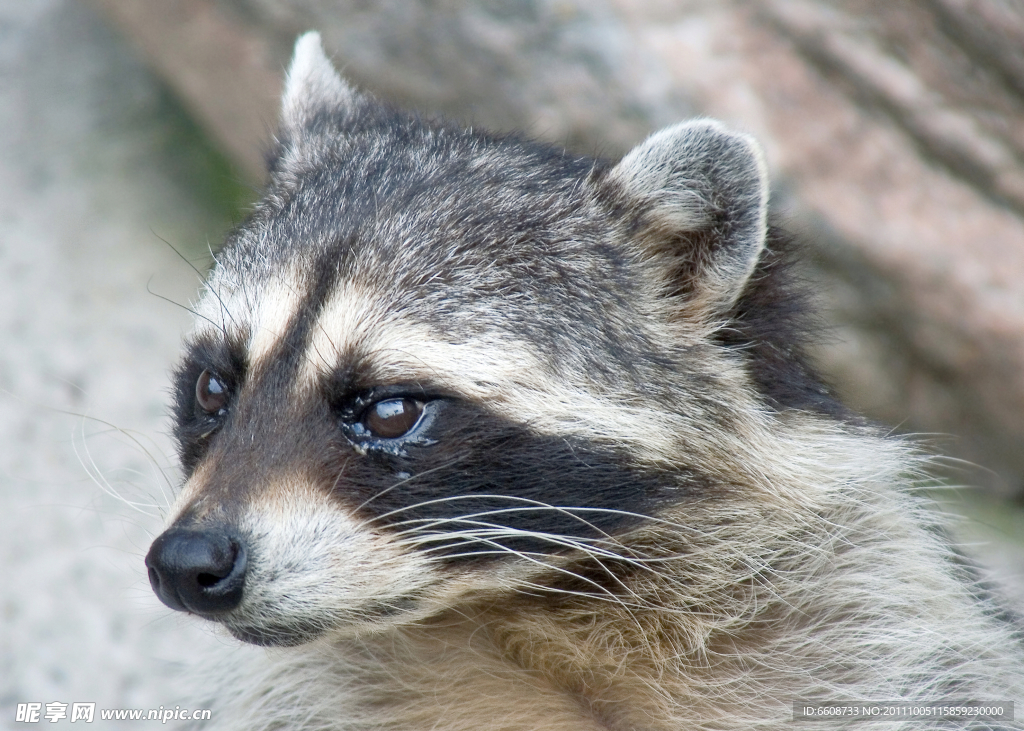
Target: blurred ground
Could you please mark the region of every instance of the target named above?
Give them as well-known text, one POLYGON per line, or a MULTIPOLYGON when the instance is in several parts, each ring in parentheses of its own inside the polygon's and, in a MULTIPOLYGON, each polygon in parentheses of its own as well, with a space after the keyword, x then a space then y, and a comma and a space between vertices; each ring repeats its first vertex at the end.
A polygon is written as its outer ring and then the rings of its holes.
MULTIPOLYGON (((14 728, 14 705, 26 702, 96 702, 100 708, 152 708, 186 704, 187 670, 199 649, 220 641, 159 604, 149 588, 142 560, 176 480, 166 426, 167 376, 189 317, 183 308, 199 287, 196 275, 163 240, 204 267, 207 242, 216 244, 242 192, 227 165, 213 153, 160 82, 88 6, 75 0, 0 0, 0 217, 0 573, 0 728, 14 728)), ((972 516, 962 532, 1000 576, 1019 579, 1010 589, 1017 607, 1024 607, 1024 520, 1001 501, 961 491, 945 497, 972 516)), ((632 76, 585 88, 595 106, 609 88, 620 89, 646 72, 638 67, 632 76)), ((533 123, 569 137, 554 111, 541 110, 533 123)), ((673 81, 653 76, 645 92, 654 101, 673 81)), ((595 22, 589 26, 616 44, 623 39, 612 26, 595 22)), ((607 131, 622 145, 637 126, 607 131)), ((855 363, 858 351, 839 348, 833 358, 855 363)), ((636 110, 637 125, 666 112, 636 110)), ((558 82, 583 88, 582 76, 568 74, 558 82)), ((465 72, 486 81, 487 67, 478 64, 465 72)), ((841 301, 844 290, 838 286, 829 296, 841 301)), ((416 85, 393 74, 393 84, 416 85)), ((556 99, 557 83, 544 93, 556 99)), ((368 45, 366 65, 376 61, 368 45)))
POLYGON ((193 257, 202 255, 209 237, 218 240, 225 225, 223 206, 210 203, 213 170, 192 126, 156 80, 98 17, 76 0, 0 1, 0 232, 0 576, 0 728, 13 728, 17 702, 96 702, 100 708, 176 706, 185 702, 179 672, 203 638, 196 626, 168 613, 150 591, 142 560, 176 479, 164 422, 168 375, 189 317, 179 303, 187 303, 197 290, 198 278, 161 238, 193 257))

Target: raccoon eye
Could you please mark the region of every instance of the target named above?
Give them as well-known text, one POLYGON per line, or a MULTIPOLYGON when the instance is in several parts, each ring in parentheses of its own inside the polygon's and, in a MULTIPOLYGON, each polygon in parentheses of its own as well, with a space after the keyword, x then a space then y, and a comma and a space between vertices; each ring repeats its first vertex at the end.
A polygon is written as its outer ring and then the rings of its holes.
POLYGON ((393 439, 403 436, 417 424, 423 411, 423 403, 409 398, 392 398, 373 403, 362 416, 361 422, 365 429, 376 438, 393 439))
POLYGON ((220 412, 226 407, 228 399, 227 389, 223 383, 219 380, 208 370, 204 370, 200 375, 196 384, 196 400, 199 406, 206 412, 210 414, 216 414, 220 412))

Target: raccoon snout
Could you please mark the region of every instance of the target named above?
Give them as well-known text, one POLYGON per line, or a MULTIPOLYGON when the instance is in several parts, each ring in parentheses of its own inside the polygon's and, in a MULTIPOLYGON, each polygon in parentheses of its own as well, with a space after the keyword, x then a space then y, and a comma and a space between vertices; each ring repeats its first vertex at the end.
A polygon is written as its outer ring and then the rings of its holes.
POLYGON ((247 560, 244 544, 223 526, 203 529, 171 528, 159 536, 152 545, 145 560, 152 588, 162 602, 172 609, 206 615, 220 613, 234 609, 240 604, 243 594, 247 560))

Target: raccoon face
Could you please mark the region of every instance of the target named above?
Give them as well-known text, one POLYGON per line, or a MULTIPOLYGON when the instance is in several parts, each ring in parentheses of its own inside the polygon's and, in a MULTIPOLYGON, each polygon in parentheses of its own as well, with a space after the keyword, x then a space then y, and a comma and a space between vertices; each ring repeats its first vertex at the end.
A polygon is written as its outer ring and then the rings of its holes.
POLYGON ((613 167, 512 137, 496 137, 396 112, 345 86, 310 33, 299 40, 284 95, 281 138, 267 196, 219 255, 175 380, 175 430, 187 479, 168 530, 155 541, 146 560, 155 591, 167 605, 221 622, 240 639, 261 644, 299 644, 326 633, 368 631, 421 619, 476 596, 563 589, 563 577, 579 592, 610 590, 577 568, 587 560, 611 576, 630 553, 630 541, 670 511, 735 484, 746 469, 741 441, 758 432, 760 406, 748 359, 719 334, 742 305, 765 242, 766 181, 759 151, 751 140, 706 120, 678 125, 652 136, 613 167))

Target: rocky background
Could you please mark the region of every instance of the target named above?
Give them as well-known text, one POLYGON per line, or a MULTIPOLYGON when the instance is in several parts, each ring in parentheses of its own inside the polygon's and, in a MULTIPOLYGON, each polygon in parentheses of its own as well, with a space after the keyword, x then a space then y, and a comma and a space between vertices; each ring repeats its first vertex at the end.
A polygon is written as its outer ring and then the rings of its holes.
POLYGON ((185 704, 188 670, 201 646, 218 651, 223 640, 163 609, 149 589, 141 561, 177 479, 166 430, 167 377, 198 281, 197 274, 262 177, 262 154, 274 123, 281 77, 296 33, 319 28, 338 66, 357 84, 399 104, 498 129, 520 129, 583 152, 616 157, 656 128, 696 114, 716 116, 759 137, 767 150, 777 214, 807 243, 808 267, 830 328, 817 357, 848 403, 900 431, 921 434, 949 459, 943 481, 981 487, 941 493, 970 517, 962 532, 1003 581, 1016 606, 1024 607, 1024 170, 1024 5, 1018 0, 91 0, 0 0, 0 372, 0 657, 0 728, 12 727, 17 703, 95 701, 100 708, 153 708, 185 704))

